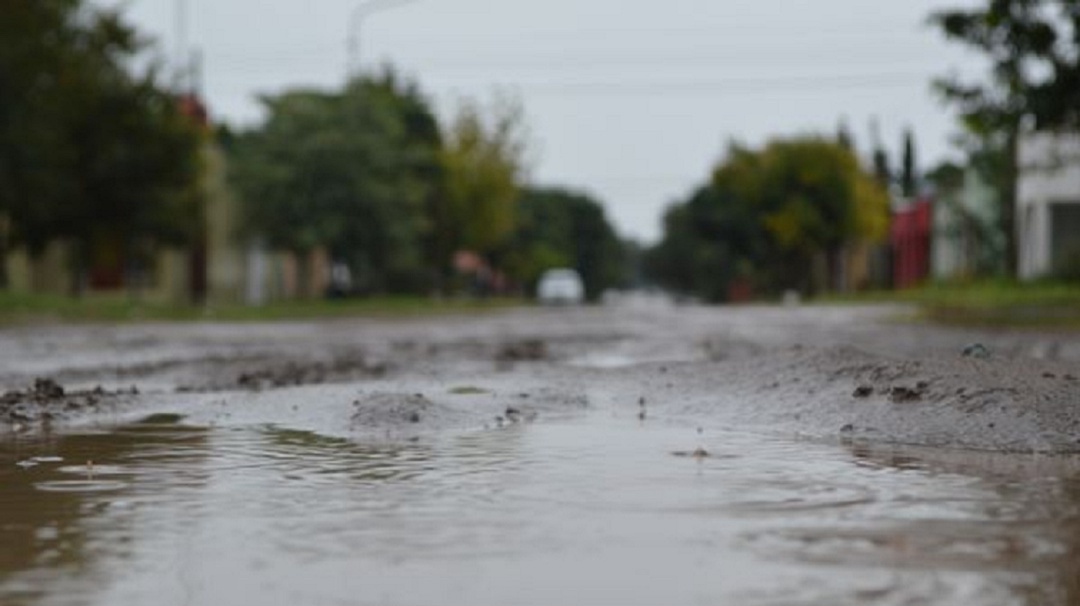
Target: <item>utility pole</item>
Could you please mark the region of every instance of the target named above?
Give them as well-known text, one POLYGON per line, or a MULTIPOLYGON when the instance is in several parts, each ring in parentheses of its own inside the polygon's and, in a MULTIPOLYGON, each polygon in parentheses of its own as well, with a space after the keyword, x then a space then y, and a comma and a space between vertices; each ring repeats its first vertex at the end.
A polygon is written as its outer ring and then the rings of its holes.
POLYGON ((364 19, 373 14, 412 3, 418 0, 368 0, 354 7, 347 24, 348 29, 347 36, 347 78, 351 79, 359 77, 362 71, 360 60, 360 31, 364 19))

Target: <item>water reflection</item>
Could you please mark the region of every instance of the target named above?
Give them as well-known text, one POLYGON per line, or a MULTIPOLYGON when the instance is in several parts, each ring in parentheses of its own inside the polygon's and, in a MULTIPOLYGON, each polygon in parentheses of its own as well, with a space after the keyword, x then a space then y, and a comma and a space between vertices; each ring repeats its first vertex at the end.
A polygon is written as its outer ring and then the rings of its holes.
POLYGON ((902 550, 902 560, 924 566, 943 565, 955 568, 972 567, 979 570, 1023 571, 1032 573, 1014 585, 1030 604, 1080 604, 1080 456, 1026 455, 851 444, 850 449, 857 461, 884 469, 919 469, 934 475, 954 474, 971 480, 973 487, 983 493, 982 498, 945 501, 936 496, 907 495, 896 504, 905 511, 895 517, 912 521, 879 538, 879 544, 902 550), (960 511, 963 520, 950 520, 948 514, 960 511))
POLYGON ((729 604, 1080 604, 1080 461, 897 448, 837 447, 712 429, 699 436, 693 428, 637 422, 631 411, 624 420, 603 414, 562 422, 536 423, 402 443, 366 443, 283 426, 191 427, 175 416, 157 416, 109 431, 14 440, 0 445, 0 603, 23 604, 391 604, 706 603, 729 604), (699 445, 711 454, 701 459, 670 455, 699 445))
POLYGON ((154 462, 166 459, 189 470, 197 467, 205 456, 206 430, 178 426, 176 417, 149 417, 145 421, 108 432, 32 437, 13 436, 0 444, 0 545, 0 603, 17 602, 30 603, 46 595, 61 574, 75 596, 80 584, 90 583, 103 574, 95 566, 104 556, 124 558, 127 547, 136 540, 138 531, 131 513, 136 500, 176 486, 154 462), (107 524, 109 539, 104 544, 96 532, 102 523, 107 524))

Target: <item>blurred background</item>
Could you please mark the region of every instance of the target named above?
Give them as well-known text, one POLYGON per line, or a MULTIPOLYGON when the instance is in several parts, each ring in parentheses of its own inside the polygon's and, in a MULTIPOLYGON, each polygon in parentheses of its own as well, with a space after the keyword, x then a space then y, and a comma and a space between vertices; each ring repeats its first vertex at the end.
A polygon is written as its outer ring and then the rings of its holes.
POLYGON ((1061 0, 927 0, 879 5, 850 0, 811 5, 790 0, 656 3, 492 2, 485 0, 328 0, 309 7, 281 0, 9 0, 0 10, 0 299, 25 307, 56 297, 189 307, 260 306, 285 301, 409 298, 440 300, 530 298, 548 270, 571 269, 579 275, 588 301, 614 290, 662 290, 690 300, 721 302, 892 291, 932 284, 1071 282, 1080 279, 1080 139, 1075 134, 1080 97, 1080 2, 1061 0))

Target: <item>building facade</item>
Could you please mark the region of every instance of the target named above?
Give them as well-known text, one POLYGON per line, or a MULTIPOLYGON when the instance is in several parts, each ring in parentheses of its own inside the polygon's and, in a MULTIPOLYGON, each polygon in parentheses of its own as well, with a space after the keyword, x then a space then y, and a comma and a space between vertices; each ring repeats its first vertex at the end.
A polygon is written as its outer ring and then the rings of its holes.
POLYGON ((1018 176, 1016 216, 1018 255, 1017 264, 1019 278, 1027 280, 1057 276, 1080 276, 1080 134, 1070 133, 1033 132, 1021 137, 1018 152, 1018 176))
POLYGON ((893 208, 892 222, 890 228, 890 241, 892 253, 893 287, 899 289, 912 287, 922 283, 930 274, 931 203, 928 197, 918 197, 908 200, 904 200, 893 208))
POLYGON ((970 166, 964 171, 961 186, 945 191, 935 192, 933 196, 931 258, 931 274, 937 280, 962 280, 985 275, 996 275, 1004 270, 1003 256, 1005 248, 1005 239, 999 228, 997 192, 980 175, 978 170, 970 166))

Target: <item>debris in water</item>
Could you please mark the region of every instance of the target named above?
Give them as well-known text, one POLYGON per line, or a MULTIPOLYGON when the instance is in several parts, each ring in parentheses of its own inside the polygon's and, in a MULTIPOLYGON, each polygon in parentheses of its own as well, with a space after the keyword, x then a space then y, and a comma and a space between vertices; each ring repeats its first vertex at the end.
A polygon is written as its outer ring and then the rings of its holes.
POLYGON ((700 459, 710 457, 709 453, 704 447, 699 446, 691 451, 673 451, 671 454, 677 457, 692 458, 700 459))
POLYGON ((479 387, 468 385, 463 386, 452 387, 449 391, 450 394, 459 395, 468 395, 488 393, 488 390, 479 387))

